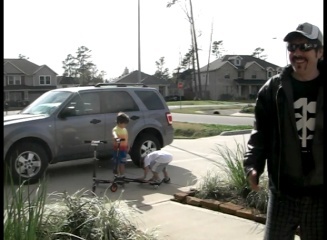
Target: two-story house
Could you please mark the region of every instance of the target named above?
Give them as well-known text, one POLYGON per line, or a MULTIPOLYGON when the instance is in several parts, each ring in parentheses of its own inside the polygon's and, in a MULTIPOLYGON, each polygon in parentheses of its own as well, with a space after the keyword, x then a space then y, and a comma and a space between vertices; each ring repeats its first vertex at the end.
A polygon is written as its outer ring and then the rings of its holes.
POLYGON ((203 91, 206 81, 208 86, 206 88, 209 94, 208 98, 214 100, 219 100, 228 95, 235 99, 246 99, 253 98, 264 83, 271 77, 276 74, 281 72, 282 68, 281 67, 258 58, 248 55, 226 55, 221 58, 214 61, 209 64, 209 70, 207 65, 200 69, 201 77, 201 86, 203 91))
POLYGON ((53 89, 57 89, 57 73, 50 68, 46 65, 42 65, 40 66, 25 59, 4 59, 4 101, 8 102, 10 106, 23 106, 33 101, 41 95, 46 92, 53 89))
POLYGON ((126 75, 120 77, 114 80, 114 83, 140 83, 146 85, 150 87, 156 88, 163 96, 165 96, 169 95, 168 90, 169 82, 164 79, 158 78, 154 76, 141 72, 141 81, 138 80, 138 75, 139 71, 137 70, 134 71, 126 75))

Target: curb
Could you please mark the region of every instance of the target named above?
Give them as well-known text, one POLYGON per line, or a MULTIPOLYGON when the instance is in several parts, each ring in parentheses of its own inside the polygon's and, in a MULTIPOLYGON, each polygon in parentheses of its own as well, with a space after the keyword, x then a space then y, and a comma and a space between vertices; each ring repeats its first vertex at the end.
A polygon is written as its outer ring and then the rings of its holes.
POLYGON ((230 131, 225 131, 220 133, 220 136, 227 136, 234 135, 243 134, 247 134, 251 133, 252 129, 248 129, 244 130, 240 130, 230 131))
MULTIPOLYGON (((178 202, 182 204, 186 204, 211 210, 216 211, 227 214, 232 215, 249 220, 259 223, 264 224, 266 223, 266 214, 262 214, 257 210, 253 208, 248 208, 241 206, 235 204, 231 202, 222 202, 218 200, 210 199, 200 199, 195 196, 196 190, 191 190, 186 192, 180 192, 173 194, 174 198, 170 200, 173 201, 178 202)), ((297 228, 295 234, 300 236, 299 228, 297 228)))

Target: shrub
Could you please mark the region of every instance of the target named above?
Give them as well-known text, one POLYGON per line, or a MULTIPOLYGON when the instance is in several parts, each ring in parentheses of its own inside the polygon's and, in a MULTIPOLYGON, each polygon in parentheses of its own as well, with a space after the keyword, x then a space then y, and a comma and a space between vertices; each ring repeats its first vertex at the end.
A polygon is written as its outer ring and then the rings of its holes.
POLYGON ((221 94, 218 100, 225 101, 229 101, 234 99, 233 95, 229 94, 221 94))
POLYGON ((250 113, 254 114, 254 105, 253 107, 250 103, 248 106, 244 106, 240 111, 242 113, 250 113))
POLYGON ((41 182, 34 189, 29 185, 24 185, 24 183, 16 188, 12 181, 5 188, 4 223, 4 239, 9 240, 71 240, 75 239, 100 240, 118 239, 145 240, 155 240, 156 236, 154 231, 144 232, 137 230, 136 226, 128 220, 132 212, 130 208, 121 206, 121 202, 119 200, 112 202, 104 195, 104 197, 90 197, 91 193, 81 190, 72 195, 65 193, 53 193, 47 196, 46 191, 46 182, 41 182))
POLYGON ((254 208, 265 214, 267 211, 268 202, 269 198, 268 181, 268 179, 266 175, 263 175, 260 180, 262 186, 258 192, 252 191, 246 196, 246 202, 247 206, 254 208))
POLYGON ((235 188, 240 194, 243 193, 246 188, 249 188, 249 184, 244 173, 243 164, 243 159, 246 149, 244 143, 243 145, 235 141, 236 146, 236 150, 232 149, 227 146, 224 146, 220 144, 217 145, 216 151, 221 158, 223 159, 223 163, 217 162, 215 162, 215 165, 219 167, 227 176, 228 181, 231 186, 235 188))
POLYGON ((230 196, 229 186, 227 183, 226 179, 224 179, 222 175, 216 171, 207 171, 206 175, 203 176, 200 182, 198 187, 199 191, 196 192, 196 196, 203 199, 210 198, 216 198, 227 195, 230 196))
POLYGON ((230 201, 236 200, 236 203, 240 203, 257 210, 262 213, 266 213, 268 201, 268 179, 266 174, 263 174, 260 178, 261 187, 260 191, 256 192, 250 190, 250 187, 243 169, 243 158, 246 150, 245 143, 242 144, 235 141, 235 148, 231 148, 217 143, 216 151, 223 160, 223 162, 214 162, 215 166, 217 166, 219 170, 210 170, 199 182, 196 196, 203 199, 213 198, 214 199, 230 201))

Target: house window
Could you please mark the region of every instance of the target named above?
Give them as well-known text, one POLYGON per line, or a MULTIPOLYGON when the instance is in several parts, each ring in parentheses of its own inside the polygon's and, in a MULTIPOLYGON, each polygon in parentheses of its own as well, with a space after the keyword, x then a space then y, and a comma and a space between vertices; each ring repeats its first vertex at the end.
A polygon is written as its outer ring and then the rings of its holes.
POLYGON ((224 79, 229 79, 230 78, 230 74, 228 73, 227 74, 226 73, 224 77, 226 78, 224 79))
POLYGON ((7 84, 10 85, 21 85, 21 76, 7 76, 7 84))
POLYGON ((256 79, 257 78, 256 74, 252 74, 252 79, 256 79))
POLYGON ((42 85, 50 85, 51 81, 51 77, 49 76, 40 76, 39 79, 39 84, 42 85))
POLYGON ((241 62, 240 59, 235 59, 234 63, 235 63, 236 66, 240 66, 241 62))
POLYGON ((271 78, 273 74, 272 71, 268 71, 268 78, 271 78))
POLYGON ((242 72, 239 71, 238 74, 238 78, 242 78, 242 72))

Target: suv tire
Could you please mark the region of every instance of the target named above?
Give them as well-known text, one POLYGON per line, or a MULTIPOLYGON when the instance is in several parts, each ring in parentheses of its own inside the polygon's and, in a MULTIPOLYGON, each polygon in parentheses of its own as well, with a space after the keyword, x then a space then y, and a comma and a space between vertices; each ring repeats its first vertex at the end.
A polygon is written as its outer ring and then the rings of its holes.
POLYGON ((141 134, 135 141, 130 152, 130 155, 133 162, 136 166, 141 167, 140 164, 140 160, 148 154, 153 151, 160 150, 161 146, 159 141, 155 136, 148 134, 141 134))
POLYGON ((8 155, 6 161, 7 165, 9 168, 13 182, 16 183, 21 183, 24 181, 28 181, 24 183, 32 184, 38 181, 43 175, 48 166, 49 160, 48 156, 44 149, 41 145, 36 143, 23 142, 14 146, 8 155))

